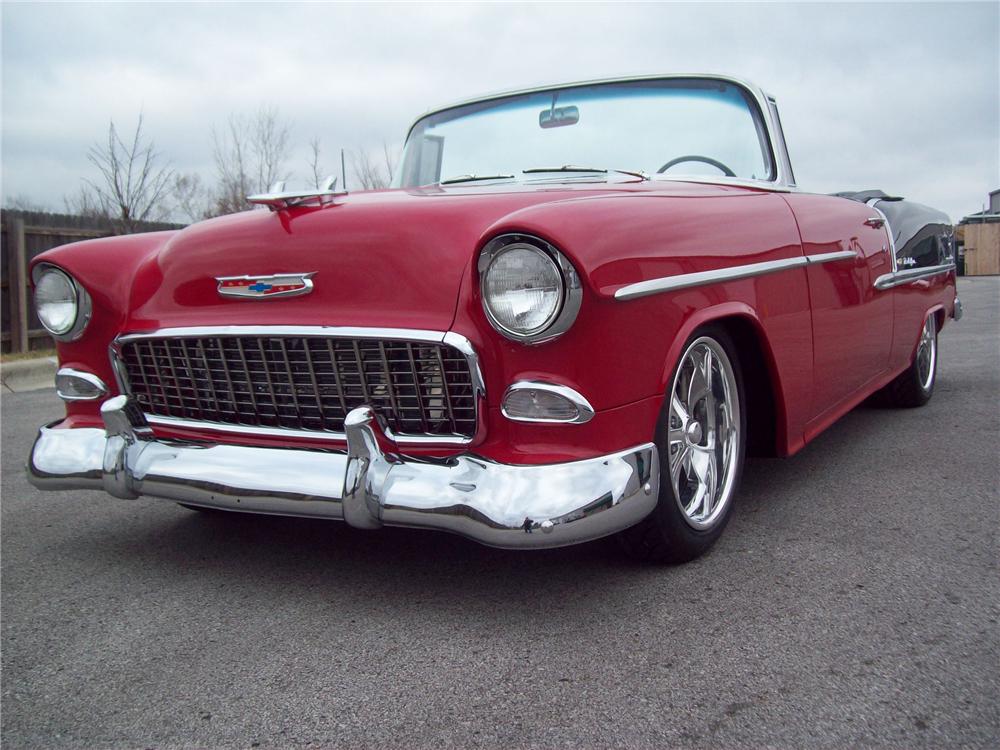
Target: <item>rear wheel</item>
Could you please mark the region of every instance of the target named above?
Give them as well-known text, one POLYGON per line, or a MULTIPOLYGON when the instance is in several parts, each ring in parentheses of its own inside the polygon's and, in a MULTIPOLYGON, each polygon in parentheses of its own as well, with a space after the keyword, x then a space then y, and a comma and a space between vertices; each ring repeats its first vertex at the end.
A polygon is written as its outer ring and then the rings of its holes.
POLYGON ((675 370, 657 426, 655 439, 660 457, 660 484, 658 505, 645 520, 621 533, 619 538, 627 554, 644 561, 686 562, 706 552, 721 534, 729 518, 744 463, 746 424, 743 394, 743 383, 735 348, 724 329, 708 327, 697 332, 686 345, 675 370))
POLYGON ((909 408, 923 406, 931 399, 936 379, 937 353, 937 324, 935 314, 931 314, 926 319, 913 361, 908 369, 901 374, 879 392, 880 400, 888 406, 909 408))

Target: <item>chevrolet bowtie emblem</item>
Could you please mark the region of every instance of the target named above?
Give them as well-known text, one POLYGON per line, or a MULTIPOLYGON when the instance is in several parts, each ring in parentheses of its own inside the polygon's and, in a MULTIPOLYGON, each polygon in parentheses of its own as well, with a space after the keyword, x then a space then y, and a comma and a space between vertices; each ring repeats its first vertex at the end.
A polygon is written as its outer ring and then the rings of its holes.
POLYGON ((300 273, 279 274, 264 276, 245 276, 215 277, 218 284, 217 290, 220 296, 258 299, 295 296, 307 294, 312 291, 313 285, 311 278, 316 272, 300 273))

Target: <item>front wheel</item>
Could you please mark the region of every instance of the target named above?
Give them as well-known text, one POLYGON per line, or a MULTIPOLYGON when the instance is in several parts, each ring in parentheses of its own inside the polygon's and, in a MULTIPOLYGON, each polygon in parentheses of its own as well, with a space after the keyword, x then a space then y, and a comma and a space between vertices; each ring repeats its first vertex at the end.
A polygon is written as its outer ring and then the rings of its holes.
POLYGON ((687 343, 675 369, 657 425, 655 438, 660 458, 660 484, 658 504, 646 519, 621 533, 619 538, 627 554, 642 560, 679 563, 691 560, 707 551, 720 536, 729 518, 742 471, 745 454, 746 423, 742 377, 736 351, 728 334, 719 327, 707 327, 695 333, 687 343))

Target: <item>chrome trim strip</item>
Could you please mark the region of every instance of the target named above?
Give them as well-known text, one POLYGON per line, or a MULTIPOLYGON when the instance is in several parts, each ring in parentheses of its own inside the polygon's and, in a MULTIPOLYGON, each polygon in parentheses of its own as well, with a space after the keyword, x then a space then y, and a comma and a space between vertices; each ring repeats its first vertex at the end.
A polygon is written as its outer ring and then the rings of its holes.
POLYGON ((854 251, 846 250, 827 253, 810 255, 806 256, 809 265, 822 264, 830 262, 835 262, 843 260, 856 259, 860 256, 854 251))
POLYGON ((634 283, 618 289, 614 294, 616 300, 625 301, 655 294, 680 290, 704 285, 738 280, 810 265, 841 261, 859 257, 855 252, 846 250, 808 256, 800 256, 783 259, 749 264, 728 268, 663 277, 634 283))
POLYGON ((865 202, 885 220, 883 225, 888 241, 887 249, 889 250, 891 269, 894 274, 898 269, 898 259, 896 253, 896 245, 893 231, 886 215, 876 204, 883 199, 875 198, 865 202))
POLYGON ((794 189, 795 183, 791 173, 786 144, 777 135, 778 129, 774 121, 774 111, 770 105, 775 100, 759 87, 745 80, 731 76, 696 73, 692 74, 658 74, 594 79, 551 85, 547 85, 497 92, 430 109, 415 119, 407 132, 406 142, 417 123, 428 116, 459 107, 509 97, 583 86, 623 83, 634 81, 672 80, 679 79, 714 80, 739 86, 749 94, 760 110, 762 123, 766 129, 767 141, 770 148, 775 170, 775 180, 747 181, 754 187, 776 186, 794 189))
POLYGON ((55 377, 56 389, 57 394, 63 401, 84 401, 95 400, 107 395, 109 390, 105 383, 99 377, 92 373, 71 368, 63 367, 58 370, 55 377), (97 392, 90 396, 76 396, 64 393, 59 388, 59 377, 78 379, 97 389, 97 392))
POLYGON ((944 264, 928 267, 902 270, 882 275, 875 280, 874 287, 878 290, 882 291, 954 270, 957 267, 953 264, 944 264))
POLYGON ((376 529, 384 525, 437 529, 459 534, 488 545, 507 548, 557 547, 601 538, 634 525, 654 509, 659 494, 659 458, 653 442, 585 460, 541 465, 507 465, 466 453, 441 461, 383 453, 381 427, 369 406, 352 410, 346 419, 348 450, 306 450, 176 442, 151 439, 130 399, 117 395, 101 405, 106 428, 40 429, 27 464, 28 480, 42 490, 101 489, 123 499, 145 496, 234 511, 344 520, 356 528, 376 529))
MULTIPOLYGON (((338 441, 342 442, 346 440, 346 432, 300 430, 289 428, 274 428, 200 421, 149 414, 144 414, 149 425, 202 432, 225 433, 250 436, 307 439, 323 441, 338 441)), ((397 434, 386 428, 385 433, 388 438, 399 445, 467 445, 472 439, 462 436, 433 436, 397 434)))
POLYGON ((567 386, 543 381, 518 381, 510 386, 505 393, 501 405, 501 413, 508 419, 518 422, 552 424, 583 424, 588 422, 595 416, 595 411, 586 398, 577 391, 567 386), (573 403, 578 413, 575 418, 565 420, 557 419, 529 418, 513 416, 508 412, 506 404, 508 396, 513 392, 521 390, 538 390, 554 393, 573 403))
POLYGON ((274 298, 282 298, 305 295, 311 293, 314 287, 312 279, 316 272, 292 273, 266 275, 250 275, 214 277, 218 283, 217 292, 220 296, 241 299, 264 300, 274 298), (258 282, 272 282, 276 284, 281 280, 291 280, 303 284, 299 288, 266 294, 247 293, 248 287, 225 288, 222 282, 231 281, 252 281, 258 282))
POLYGON ((673 175, 660 174, 652 176, 652 182, 679 182, 725 186, 744 187, 759 190, 784 193, 799 192, 797 187, 770 182, 739 178, 732 178, 722 175, 718 176, 708 175, 673 175))
MULTIPOLYGON (((455 331, 442 332, 419 329, 407 329, 372 327, 232 325, 227 326, 183 327, 158 329, 153 331, 121 334, 110 344, 109 354, 120 394, 130 394, 121 353, 121 346, 132 341, 148 339, 240 336, 255 336, 272 337, 289 336, 331 338, 372 338, 446 344, 458 350, 465 356, 469 366, 475 395, 477 430, 473 437, 443 435, 439 436, 396 434, 386 430, 387 437, 400 445, 423 446, 449 446, 468 445, 480 437, 484 430, 486 390, 478 356, 470 340, 455 331)), ((211 422, 205 422, 145 414, 149 424, 191 430, 262 436, 337 441, 346 441, 346 433, 258 427, 211 422)))
POLYGON ((153 338, 175 338, 213 336, 274 336, 378 338, 442 343, 446 333, 428 330, 370 327, 259 325, 227 325, 225 326, 181 327, 159 329, 146 332, 137 332, 122 334, 115 340, 120 343, 126 343, 134 340, 153 338))

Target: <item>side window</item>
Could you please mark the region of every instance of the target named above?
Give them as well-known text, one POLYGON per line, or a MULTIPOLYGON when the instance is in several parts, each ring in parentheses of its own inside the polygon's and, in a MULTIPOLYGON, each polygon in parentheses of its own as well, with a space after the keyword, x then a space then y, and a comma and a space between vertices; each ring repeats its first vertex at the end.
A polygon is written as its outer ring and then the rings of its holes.
POLYGON ((898 267, 902 270, 913 268, 934 266, 946 263, 949 254, 947 246, 947 238, 935 233, 913 242, 909 243, 897 252, 898 267))

